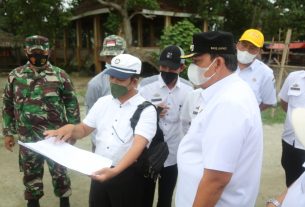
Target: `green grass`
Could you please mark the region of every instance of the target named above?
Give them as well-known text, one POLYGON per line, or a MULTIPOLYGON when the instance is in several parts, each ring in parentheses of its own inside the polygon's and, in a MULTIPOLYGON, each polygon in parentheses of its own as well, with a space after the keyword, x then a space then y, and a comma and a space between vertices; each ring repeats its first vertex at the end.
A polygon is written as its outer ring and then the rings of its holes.
POLYGON ((262 112, 262 120, 264 124, 268 124, 269 125, 273 124, 284 123, 286 115, 286 114, 279 105, 278 106, 273 108, 269 108, 266 110, 262 112))

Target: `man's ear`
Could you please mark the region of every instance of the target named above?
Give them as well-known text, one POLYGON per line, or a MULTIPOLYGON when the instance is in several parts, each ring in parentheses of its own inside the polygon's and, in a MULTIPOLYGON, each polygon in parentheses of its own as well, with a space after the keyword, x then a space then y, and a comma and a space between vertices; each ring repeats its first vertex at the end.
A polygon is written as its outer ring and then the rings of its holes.
POLYGON ((181 74, 182 71, 183 72, 186 67, 185 64, 180 64, 180 70, 179 68, 181 74))

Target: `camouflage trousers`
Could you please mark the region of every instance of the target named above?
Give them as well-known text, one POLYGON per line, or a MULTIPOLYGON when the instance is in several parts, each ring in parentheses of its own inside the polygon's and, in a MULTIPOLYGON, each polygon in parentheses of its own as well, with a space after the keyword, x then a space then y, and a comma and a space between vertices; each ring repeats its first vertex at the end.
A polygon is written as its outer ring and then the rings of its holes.
POLYGON ((71 184, 70 179, 67 174, 67 169, 51 160, 27 148, 20 146, 19 151, 19 163, 20 171, 24 173, 23 180, 25 187, 25 191, 24 195, 26 200, 35 199, 39 199, 44 195, 43 190, 43 184, 42 180, 44 172, 44 161, 46 161, 52 178, 52 182, 54 190, 54 194, 59 197, 66 197, 70 196, 72 192, 71 189, 71 184))

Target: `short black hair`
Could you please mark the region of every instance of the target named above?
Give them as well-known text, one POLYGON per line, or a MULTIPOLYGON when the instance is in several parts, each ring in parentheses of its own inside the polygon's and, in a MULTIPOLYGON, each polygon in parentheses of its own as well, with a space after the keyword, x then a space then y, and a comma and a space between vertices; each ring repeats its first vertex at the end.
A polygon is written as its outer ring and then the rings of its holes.
POLYGON ((224 59, 226 67, 231 71, 233 72, 236 71, 238 64, 237 58, 236 54, 210 54, 212 60, 213 59, 214 59, 218 57, 222 57, 224 59))

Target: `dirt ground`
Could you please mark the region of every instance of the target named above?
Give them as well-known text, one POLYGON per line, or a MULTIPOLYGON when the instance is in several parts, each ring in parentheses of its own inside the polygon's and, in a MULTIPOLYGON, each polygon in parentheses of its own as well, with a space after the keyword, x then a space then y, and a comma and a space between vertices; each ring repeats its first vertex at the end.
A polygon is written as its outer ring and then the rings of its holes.
MULTIPOLYGON (((256 207, 260 207, 265 206, 265 202, 268 198, 273 197, 284 190, 284 172, 280 164, 281 146, 281 136, 283 125, 281 124, 277 124, 273 125, 264 125, 264 157, 260 191, 256 203, 256 207)), ((23 207, 27 205, 23 198, 23 192, 22 175, 19 171, 18 166, 18 146, 15 146, 13 153, 6 150, 3 145, 3 141, 1 138, 0 143, 0 206, 11 207, 23 207)), ((69 171, 72 183, 72 189, 73 193, 70 199, 72 207, 84 207, 88 206, 88 197, 90 181, 88 177, 73 171, 69 171)), ((52 207, 59 206, 59 200, 54 196, 49 173, 47 167, 45 166, 44 186, 45 194, 41 201, 41 207, 52 207)), ((82 116, 84 116, 84 100, 83 95, 86 89, 86 84, 89 79, 88 77, 84 77, 72 76, 77 92, 82 112, 82 116)), ((77 142, 76 146, 90 151, 90 139, 86 138, 77 142)), ((1 95, 5 78, 6 77, 0 77, 1 95)), ((1 98, 0 107, 2 104, 2 100, 1 98)))

